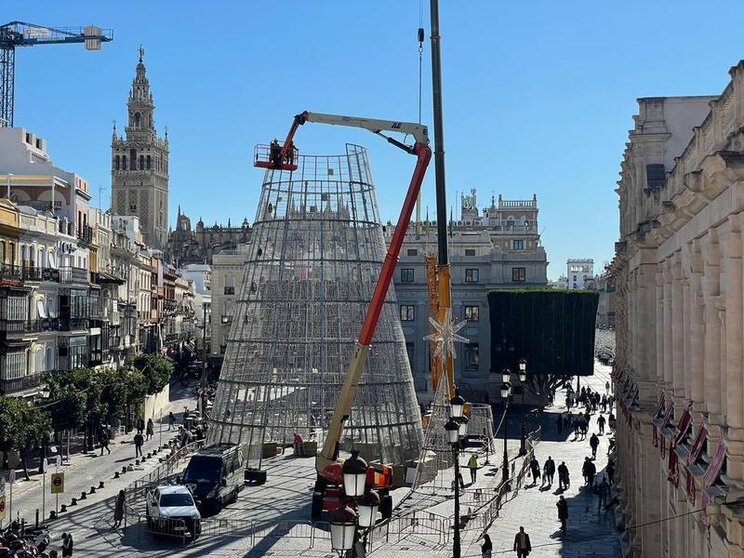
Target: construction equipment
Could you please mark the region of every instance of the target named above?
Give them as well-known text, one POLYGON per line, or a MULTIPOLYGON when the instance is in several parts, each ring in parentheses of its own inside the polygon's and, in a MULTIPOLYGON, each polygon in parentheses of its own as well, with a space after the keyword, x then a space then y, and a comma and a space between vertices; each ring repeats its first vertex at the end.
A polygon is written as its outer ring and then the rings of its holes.
POLYGON ((108 42, 113 40, 113 31, 109 29, 102 29, 95 26, 55 28, 17 21, 13 21, 0 27, 0 127, 12 127, 14 123, 14 93, 15 47, 55 44, 84 43, 87 50, 100 50, 102 42, 108 42))
MULTIPOLYGON (((306 112, 296 115, 283 144, 279 145, 276 139, 271 146, 258 146, 254 163, 258 167, 292 171, 296 169, 294 158, 297 152, 293 142, 294 135, 299 127, 307 122, 362 128, 379 135, 395 146, 418 158, 412 175, 401 211, 376 283, 344 381, 330 421, 322 449, 316 457, 316 469, 318 476, 313 497, 312 515, 317 518, 324 509, 329 509, 339 502, 343 480, 338 454, 344 423, 350 416, 353 402, 387 292, 390 286, 399 254, 431 156, 427 127, 421 124, 306 112), (400 133, 414 137, 414 144, 410 146, 394 138, 384 135, 383 131, 400 133)), ((367 484, 382 491, 384 517, 393 510, 387 490, 392 486, 392 467, 374 463, 368 470, 367 484)))

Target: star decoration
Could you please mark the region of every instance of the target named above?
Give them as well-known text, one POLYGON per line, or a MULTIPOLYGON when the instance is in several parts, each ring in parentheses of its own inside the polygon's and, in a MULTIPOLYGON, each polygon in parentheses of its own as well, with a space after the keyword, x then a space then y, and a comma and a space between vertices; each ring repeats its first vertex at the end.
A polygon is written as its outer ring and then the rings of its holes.
POLYGON ((435 342, 438 349, 441 353, 442 362, 446 362, 447 353, 452 354, 453 358, 456 358, 454 346, 454 342, 468 342, 467 338, 457 334, 466 324, 468 320, 456 323, 451 314, 451 309, 447 307, 442 324, 429 316, 429 322, 434 329, 435 333, 425 336, 423 340, 430 340, 435 342))

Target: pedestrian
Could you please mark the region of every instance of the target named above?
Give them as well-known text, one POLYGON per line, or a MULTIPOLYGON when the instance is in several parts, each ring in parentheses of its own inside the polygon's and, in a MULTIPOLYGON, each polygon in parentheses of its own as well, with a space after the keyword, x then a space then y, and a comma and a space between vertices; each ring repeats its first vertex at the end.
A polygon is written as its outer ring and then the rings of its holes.
POLYGON ((548 479, 548 486, 551 487, 553 482, 556 468, 555 463, 552 459, 552 456, 549 456, 545 463, 544 468, 546 470, 546 474, 548 479))
POLYGON ((559 486, 559 490, 563 491, 564 490, 568 489, 569 485, 570 485, 569 472, 567 465, 563 462, 558 466, 559 486))
POLYGON ((493 545, 489 535, 484 533, 484 541, 481 546, 482 558, 491 558, 493 545))
POLYGON ((294 455, 300 457, 304 456, 304 439, 300 433, 294 433, 293 443, 294 455))
POLYGON ((136 453, 135 457, 139 457, 142 456, 142 447, 144 442, 144 438, 142 434, 139 432, 134 436, 135 452, 136 453))
POLYGON ((477 458, 475 453, 473 453, 468 461, 467 466, 470 471, 471 485, 476 482, 477 471, 478 465, 477 458))
POLYGON ((173 429, 175 426, 176 422, 176 418, 173 412, 171 411, 169 414, 169 431, 173 429))
POLYGON ((603 436, 605 429, 606 420, 603 415, 599 415, 598 420, 599 434, 603 436))
POLYGON ((137 421, 136 426, 138 433, 141 434, 143 433, 145 427, 145 423, 143 418, 140 417, 137 421))
POLYGON ((605 386, 606 393, 609 395, 610 389, 610 383, 609 381, 610 380, 606 381, 605 386))
POLYGON ((100 435, 101 441, 101 451, 100 455, 103 456, 104 449, 111 455, 111 451, 109 447, 109 433, 107 428, 103 427, 102 426, 100 435))
POLYGON ((62 554, 63 558, 66 557, 73 557, 73 548, 74 544, 72 535, 67 533, 63 533, 62 554))
POLYGON ((523 526, 520 526, 519 531, 515 536, 514 542, 513 549, 517 554, 517 558, 523 558, 528 556, 531 551, 531 545, 529 535, 525 531, 523 526))
POLYGON ((599 439, 596 434, 597 433, 593 433, 591 436, 589 441, 592 452, 592 459, 596 459, 597 448, 598 448, 599 443, 599 439))
POLYGON ((152 418, 149 418, 147 422, 146 431, 147 440, 153 439, 152 438, 154 434, 154 424, 152 418))
POLYGON ((600 402, 602 409, 602 413, 607 412, 608 399, 606 395, 603 395, 600 402))
POLYGON ((615 414, 610 413, 608 420, 608 425, 611 431, 614 432, 616 428, 616 419, 614 415, 615 414))
POLYGON ((120 526, 124 516, 125 500, 125 490, 120 490, 117 496, 115 501, 114 514, 114 528, 118 528, 120 526))
POLYGON ((609 460, 607 465, 606 468, 607 475, 609 482, 610 486, 614 483, 614 479, 615 469, 614 460, 609 460))
POLYGON ((606 478, 603 478, 601 482, 597 485, 597 493, 599 498, 598 505, 598 513, 600 513, 603 506, 606 506, 607 500, 607 496, 609 492, 609 485, 606 478))
POLYGON ((270 145, 270 157, 273 168, 281 168, 281 147, 277 138, 275 138, 270 145))
POLYGON ((566 530, 566 525, 568 517, 568 506, 566 501, 563 495, 561 495, 556 505, 558 509, 558 517, 561 523, 561 529, 564 533, 566 530))
POLYGON ((589 457, 586 457, 584 463, 582 467, 582 474, 585 480, 586 485, 588 485, 590 489, 594 487, 594 477, 596 473, 596 467, 589 457))
POLYGON ((540 466, 538 461, 534 455, 530 463, 530 467, 533 477, 533 485, 537 485, 537 479, 540 478, 540 466))

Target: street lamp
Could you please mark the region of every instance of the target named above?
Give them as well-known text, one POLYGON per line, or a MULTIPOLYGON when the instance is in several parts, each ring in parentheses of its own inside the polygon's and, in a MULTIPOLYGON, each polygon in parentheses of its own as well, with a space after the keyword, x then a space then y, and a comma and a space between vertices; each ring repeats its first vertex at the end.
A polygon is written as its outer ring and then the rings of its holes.
POLYGON ((465 400, 459 394, 455 389, 455 396, 450 401, 450 409, 451 413, 448 422, 443 426, 447 433, 448 439, 452 447, 454 462, 454 488, 455 492, 454 505, 454 516, 455 520, 453 544, 453 554, 454 558, 461 558, 460 517, 460 503, 459 499, 460 493, 460 470, 459 457, 461 442, 461 438, 467 434, 468 420, 464 413, 465 400))
POLYGON ((503 456, 503 473, 502 476, 504 486, 509 480, 508 461, 507 442, 508 410, 511 397, 511 384, 505 381, 501 387, 501 396, 504 402, 504 418, 503 423, 504 427, 503 429, 504 433, 503 456))
POLYGON ((359 457, 359 451, 354 449, 350 458, 345 461, 342 466, 342 470, 344 486, 344 490, 347 496, 352 498, 362 496, 364 493, 368 466, 365 460, 359 457))
POLYGON ((352 549, 355 541, 358 514, 350 507, 347 505, 333 510, 330 513, 331 547, 341 558, 347 552, 352 549))
POLYGON ((521 426, 520 445, 519 456, 526 455, 527 451, 526 446, 526 433, 524 413, 525 402, 524 404, 525 389, 527 377, 527 362, 523 357, 519 362, 519 378, 521 385, 521 426))

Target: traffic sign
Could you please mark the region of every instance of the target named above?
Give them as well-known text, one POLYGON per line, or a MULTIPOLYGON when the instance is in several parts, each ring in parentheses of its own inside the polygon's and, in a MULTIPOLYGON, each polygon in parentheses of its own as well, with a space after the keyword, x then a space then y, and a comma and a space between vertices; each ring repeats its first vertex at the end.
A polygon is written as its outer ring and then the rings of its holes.
POLYGON ((64 472, 51 473, 51 494, 57 494, 64 493, 64 472))
POLYGON ((15 469, 11 469, 9 473, 8 480, 9 484, 11 485, 15 483, 16 479, 16 473, 15 469))
POLYGON ((5 505, 6 507, 5 500, 5 496, 0 496, 0 518, 4 518, 5 516, 5 505))

